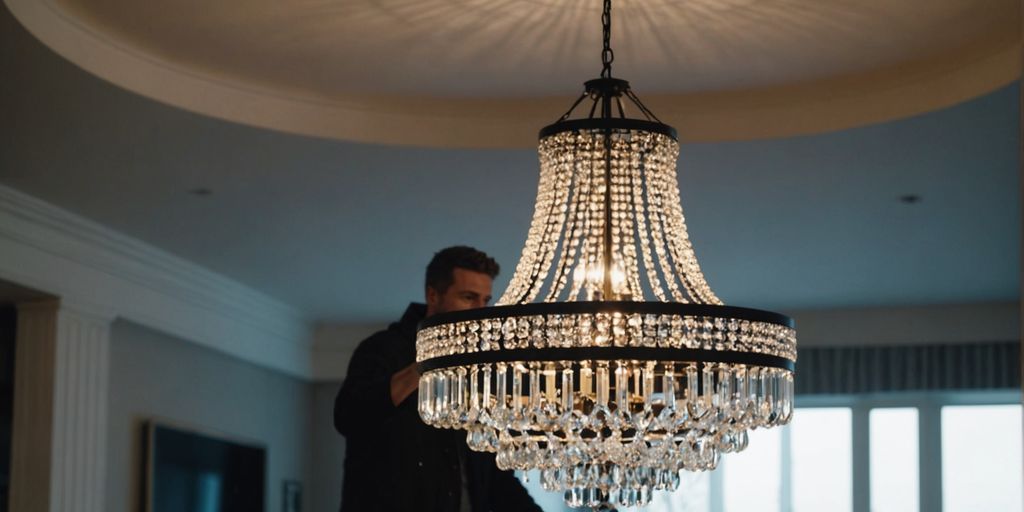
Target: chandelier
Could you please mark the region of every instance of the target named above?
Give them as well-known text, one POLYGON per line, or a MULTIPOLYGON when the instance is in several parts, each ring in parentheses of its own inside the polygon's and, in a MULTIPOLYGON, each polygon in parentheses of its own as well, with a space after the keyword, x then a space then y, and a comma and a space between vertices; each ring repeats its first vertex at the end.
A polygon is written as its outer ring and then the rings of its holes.
POLYGON ((690 243, 681 206, 676 170, 679 147, 675 129, 660 122, 632 91, 627 81, 611 77, 611 0, 604 0, 602 77, 586 82, 584 93, 558 121, 540 130, 539 140, 540 176, 535 210, 523 252, 508 288, 493 307, 438 314, 423 320, 417 335, 417 360, 421 374, 417 407, 423 420, 434 427, 465 429, 472 450, 494 452, 500 469, 539 470, 543 489, 563 492, 567 505, 596 507, 609 502, 630 507, 649 503, 652 491, 677 489, 681 471, 714 470, 721 454, 741 451, 748 445, 748 430, 787 424, 792 414, 796 340, 793 320, 772 312, 723 305, 706 283, 690 243))

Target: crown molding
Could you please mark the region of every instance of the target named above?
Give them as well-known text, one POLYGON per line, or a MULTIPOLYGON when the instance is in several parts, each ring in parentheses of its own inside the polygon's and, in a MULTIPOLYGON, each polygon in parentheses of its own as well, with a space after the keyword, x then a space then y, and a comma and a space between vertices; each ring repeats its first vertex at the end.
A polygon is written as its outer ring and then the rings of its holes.
POLYGON ((104 312, 103 316, 135 322, 231 355, 243 360, 305 379, 313 378, 311 355, 312 342, 310 324, 299 311, 264 294, 214 272, 9 187, 0 185, 0 278, 59 297, 63 303, 75 304, 79 309, 104 312))

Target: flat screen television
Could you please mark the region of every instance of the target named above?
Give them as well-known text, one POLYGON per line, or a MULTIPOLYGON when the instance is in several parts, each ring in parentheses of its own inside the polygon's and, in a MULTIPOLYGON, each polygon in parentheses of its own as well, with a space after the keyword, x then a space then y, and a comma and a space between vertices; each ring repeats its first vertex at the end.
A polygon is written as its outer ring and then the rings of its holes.
POLYGON ((264 512, 266 449, 260 445, 196 430, 150 421, 145 424, 145 475, 144 512, 264 512))

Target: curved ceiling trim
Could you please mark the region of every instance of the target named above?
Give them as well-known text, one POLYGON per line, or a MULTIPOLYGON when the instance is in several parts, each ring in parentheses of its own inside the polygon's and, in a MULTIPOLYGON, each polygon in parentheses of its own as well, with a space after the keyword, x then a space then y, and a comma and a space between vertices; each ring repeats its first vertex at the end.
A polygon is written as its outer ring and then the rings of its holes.
MULTIPOLYGON (((535 146, 537 129, 553 120, 577 91, 567 91, 566 97, 493 99, 389 97, 358 95, 327 98, 307 97, 257 87, 229 77, 212 76, 171 63, 122 44, 69 15, 47 0, 4 0, 14 15, 32 34, 57 53, 87 71, 128 90, 183 109, 233 122, 296 134, 358 142, 432 147, 511 148, 535 146)), ((912 63, 867 73, 766 89, 683 94, 644 95, 663 120, 677 127, 683 140, 693 142, 760 139, 813 134, 883 122, 946 107, 983 94, 1014 81, 1021 75, 1021 50, 1019 33, 1014 40, 993 42, 932 61, 912 63)))

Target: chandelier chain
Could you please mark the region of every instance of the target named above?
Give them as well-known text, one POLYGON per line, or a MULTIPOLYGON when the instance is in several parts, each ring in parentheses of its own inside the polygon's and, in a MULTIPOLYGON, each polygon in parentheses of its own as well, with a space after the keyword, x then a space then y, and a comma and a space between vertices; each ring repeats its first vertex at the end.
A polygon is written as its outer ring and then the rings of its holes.
POLYGON ((602 16, 603 34, 603 44, 602 57, 603 69, 601 75, 602 78, 611 78, 611 65, 614 59, 614 53, 610 46, 611 34, 611 0, 604 0, 604 4, 602 16))

